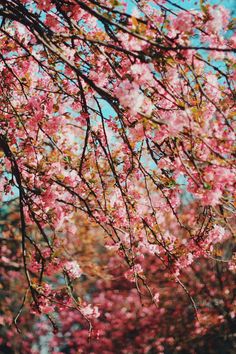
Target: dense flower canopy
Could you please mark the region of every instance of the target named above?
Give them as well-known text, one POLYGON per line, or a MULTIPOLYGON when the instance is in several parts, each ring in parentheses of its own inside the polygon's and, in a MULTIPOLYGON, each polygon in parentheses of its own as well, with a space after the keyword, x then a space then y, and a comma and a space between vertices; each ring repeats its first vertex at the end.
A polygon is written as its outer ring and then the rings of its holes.
POLYGON ((0 351, 4 353, 38 353, 46 345, 48 351, 55 354, 64 353, 233 353, 235 306, 234 281, 236 253, 234 244, 235 230, 235 115, 236 49, 235 21, 227 9, 200 0, 199 9, 190 9, 185 1, 175 4, 167 0, 140 1, 92 0, 42 0, 0 0, 0 120, 1 264, 0 351))

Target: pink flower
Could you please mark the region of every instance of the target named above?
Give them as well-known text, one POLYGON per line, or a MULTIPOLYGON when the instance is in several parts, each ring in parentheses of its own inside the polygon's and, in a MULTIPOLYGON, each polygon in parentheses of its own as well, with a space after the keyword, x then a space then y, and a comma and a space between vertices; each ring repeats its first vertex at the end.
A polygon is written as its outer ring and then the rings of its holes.
POLYGON ((157 305, 159 302, 160 294, 159 293, 155 293, 155 296, 154 294, 153 299, 157 305))
POLYGON ((219 202, 219 201, 222 195, 222 191, 218 189, 214 190, 207 190, 204 194, 202 200, 202 204, 205 205, 209 205, 214 206, 220 203, 219 202))
POLYGON ((234 253, 231 260, 230 260, 228 264, 229 268, 230 271, 234 273, 236 273, 236 253, 234 253))
POLYGON ((227 233, 226 233, 224 228, 223 227, 219 225, 215 225, 213 229, 209 232, 208 241, 213 244, 224 241, 227 236, 227 233))
POLYGON ((168 131, 169 129, 170 134, 174 136, 175 135, 181 131, 183 130, 184 126, 188 125, 187 124, 187 118, 182 112, 178 112, 178 113, 173 112, 169 118, 168 116, 169 120, 167 121, 168 127, 168 131))
POLYGON ((124 107, 129 108, 130 113, 134 115, 140 110, 143 104, 144 100, 144 95, 139 91, 139 87, 138 84, 129 82, 129 80, 125 79, 115 90, 115 94, 119 99, 120 102, 124 107))
POLYGON ((140 85, 145 84, 143 83, 148 83, 149 85, 154 84, 154 80, 150 68, 147 64, 143 63, 141 64, 133 64, 130 69, 130 71, 136 82, 140 85))
POLYGON ((91 304, 86 305, 85 307, 81 308, 81 312, 84 316, 89 317, 98 318, 100 314, 97 306, 92 307, 91 304))
POLYGON ((39 308, 42 313, 47 314, 52 313, 54 310, 55 306, 48 303, 50 302, 46 301, 41 304, 39 304, 39 308))
POLYGON ((69 261, 65 263, 64 268, 70 277, 71 279, 75 279, 80 277, 82 274, 81 268, 80 268, 79 264, 75 261, 69 261))
POLYGON ((207 30, 214 33, 218 33, 219 31, 224 29, 227 25, 229 20, 229 11, 222 6, 214 6, 209 9, 210 21, 208 21, 207 26, 207 30))
POLYGON ((193 17, 191 13, 187 12, 180 12, 177 16, 173 21, 173 25, 176 30, 182 32, 187 32, 192 31, 193 26, 192 25, 193 17))
POLYGON ((143 270, 141 264, 137 264, 131 269, 130 269, 124 274, 126 279, 132 282, 136 281, 135 280, 135 275, 143 272, 143 270))
MULTIPOLYGON (((51 1, 49 0, 41 0, 40 2, 39 0, 38 7, 40 10, 49 11, 52 7, 51 1)), ((29 0, 25 1, 27 0, 23 0, 26 2, 24 3, 29 2, 29 0)))

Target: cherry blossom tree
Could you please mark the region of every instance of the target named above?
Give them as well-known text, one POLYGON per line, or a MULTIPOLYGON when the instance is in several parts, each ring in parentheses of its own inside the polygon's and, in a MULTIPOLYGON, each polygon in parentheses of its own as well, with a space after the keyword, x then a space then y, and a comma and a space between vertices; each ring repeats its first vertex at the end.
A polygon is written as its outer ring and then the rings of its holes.
POLYGON ((39 353, 47 340, 47 350, 53 353, 172 353, 233 352, 235 307, 233 276, 235 272, 235 151, 235 88, 236 70, 234 20, 225 8, 200 1, 199 10, 188 10, 184 3, 174 5, 171 1, 57 0, 0 0, 0 62, 1 72, 0 95, 0 131, 1 247, 1 352, 39 353))

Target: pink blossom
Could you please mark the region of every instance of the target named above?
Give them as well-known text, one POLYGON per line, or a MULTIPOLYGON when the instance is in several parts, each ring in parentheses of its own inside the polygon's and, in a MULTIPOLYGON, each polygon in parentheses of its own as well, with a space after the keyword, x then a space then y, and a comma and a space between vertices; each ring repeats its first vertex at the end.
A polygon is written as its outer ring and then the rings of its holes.
POLYGON ((80 277, 82 275, 82 271, 77 261, 69 261, 65 263, 64 268, 69 275, 72 280, 73 280, 80 277))
POLYGON ((214 206, 218 204, 219 204, 220 199, 222 195, 222 191, 220 189, 216 189, 214 190, 207 190, 205 191, 201 200, 203 205, 210 205, 214 206))
POLYGON ((132 282, 136 281, 135 280, 135 275, 143 272, 143 268, 142 268, 141 264, 135 264, 133 268, 129 269, 125 274, 125 278, 132 282))
POLYGON ((224 29, 227 25, 229 20, 229 12, 227 9, 222 6, 216 6, 216 5, 212 7, 209 7, 209 11, 210 19, 207 23, 206 27, 208 31, 215 33, 217 33, 224 29))
POLYGON ((154 297, 153 295, 153 300, 154 300, 156 304, 158 304, 160 300, 160 294, 159 293, 155 293, 154 297))
POLYGON ((80 310, 84 316, 89 318, 90 317, 94 318, 98 318, 100 314, 99 311, 98 307, 96 306, 92 307, 92 306, 93 305, 90 304, 86 305, 87 306, 81 308, 80 310))
POLYGON ((148 64, 143 63, 141 64, 135 64, 131 66, 130 71, 136 82, 140 84, 139 85, 146 83, 150 85, 154 84, 154 81, 153 76, 151 72, 150 67, 148 64))
POLYGON ((193 15, 189 12, 182 12, 178 13, 177 17, 173 19, 173 25, 176 30, 182 32, 187 32, 192 31, 193 27, 192 25, 193 19, 193 15))
POLYGON ((118 97, 121 104, 125 107, 129 109, 130 113, 135 115, 138 111, 140 111, 144 101, 144 96, 139 90, 139 85, 133 82, 132 84, 129 80, 125 79, 115 90, 115 93, 117 97, 118 97))
POLYGON ((215 225, 213 229, 209 232, 208 239, 208 241, 212 243, 212 244, 216 244, 216 243, 224 241, 227 237, 228 236, 225 230, 222 226, 218 225, 215 225))

